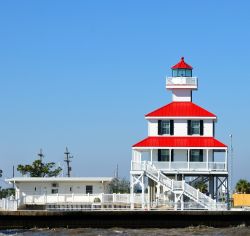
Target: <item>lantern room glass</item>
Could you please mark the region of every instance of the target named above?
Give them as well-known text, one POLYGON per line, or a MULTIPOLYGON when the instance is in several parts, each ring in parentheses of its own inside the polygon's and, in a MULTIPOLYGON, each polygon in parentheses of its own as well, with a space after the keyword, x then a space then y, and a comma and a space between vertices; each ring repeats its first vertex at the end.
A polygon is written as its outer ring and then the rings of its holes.
POLYGON ((172 77, 192 77, 192 70, 190 69, 173 69, 172 72, 172 77))

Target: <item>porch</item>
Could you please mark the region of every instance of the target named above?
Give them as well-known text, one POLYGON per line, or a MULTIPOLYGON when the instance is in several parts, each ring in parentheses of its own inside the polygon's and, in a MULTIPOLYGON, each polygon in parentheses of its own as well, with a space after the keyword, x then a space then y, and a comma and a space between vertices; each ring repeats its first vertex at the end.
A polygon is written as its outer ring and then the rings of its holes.
POLYGON ((217 172, 226 172, 227 170, 226 162, 173 162, 153 161, 154 162, 146 161, 136 162, 132 161, 131 164, 131 170, 134 171, 141 171, 145 169, 146 164, 151 164, 157 169, 163 172, 174 172, 172 173, 179 172, 210 172, 214 171, 217 172))
POLYGON ((164 148, 156 149, 158 148, 153 148, 149 149, 134 149, 132 155, 131 167, 131 171, 140 171, 144 170, 146 163, 151 165, 158 170, 167 173, 174 173, 172 174, 181 173, 188 173, 192 174, 203 173, 209 173, 213 172, 217 173, 221 172, 224 174, 228 172, 228 166, 227 168, 228 158, 228 154, 227 149, 213 149, 209 148, 205 149, 189 148, 188 149, 180 148, 176 149, 164 148))

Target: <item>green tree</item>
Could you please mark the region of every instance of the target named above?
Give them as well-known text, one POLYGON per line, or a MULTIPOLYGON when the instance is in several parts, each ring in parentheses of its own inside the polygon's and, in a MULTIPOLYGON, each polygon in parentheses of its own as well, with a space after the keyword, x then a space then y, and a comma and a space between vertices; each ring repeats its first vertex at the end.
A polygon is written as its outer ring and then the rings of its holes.
POLYGON ((122 179, 114 178, 109 185, 110 192, 113 193, 129 193, 130 191, 130 185, 129 181, 124 178, 122 179))
POLYGON ((208 185, 205 183, 201 181, 200 181, 196 183, 194 187, 197 189, 199 189, 199 191, 203 193, 207 193, 208 191, 208 185))
POLYGON ((23 175, 27 175, 27 174, 31 177, 50 177, 57 176, 61 173, 62 169, 61 167, 55 168, 55 162, 43 163, 41 159, 37 159, 30 165, 23 165, 19 164, 17 168, 17 172, 18 171, 23 175))
POLYGON ((243 179, 240 179, 236 184, 236 192, 241 193, 250 193, 250 184, 247 180, 243 179))
POLYGON ((5 198, 11 196, 15 196, 15 189, 13 188, 8 188, 4 189, 0 189, 0 199, 5 198))

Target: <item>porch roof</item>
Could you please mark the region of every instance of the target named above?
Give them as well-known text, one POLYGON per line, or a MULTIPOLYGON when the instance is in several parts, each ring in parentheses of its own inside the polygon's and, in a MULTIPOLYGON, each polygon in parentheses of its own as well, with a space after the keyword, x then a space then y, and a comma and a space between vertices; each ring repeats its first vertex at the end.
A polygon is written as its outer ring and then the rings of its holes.
POLYGON ((216 116, 212 113, 197 105, 191 102, 172 102, 152 112, 145 115, 146 119, 150 119, 160 117, 177 117, 175 118, 182 117, 196 117, 205 118, 216 119, 216 116))
POLYGON ((141 148, 148 147, 146 148, 153 147, 180 147, 182 148, 189 147, 214 148, 223 148, 223 149, 227 148, 227 146, 221 142, 212 137, 188 137, 190 136, 184 137, 177 137, 169 136, 165 137, 159 136, 151 136, 133 145, 133 148, 139 147, 141 148))

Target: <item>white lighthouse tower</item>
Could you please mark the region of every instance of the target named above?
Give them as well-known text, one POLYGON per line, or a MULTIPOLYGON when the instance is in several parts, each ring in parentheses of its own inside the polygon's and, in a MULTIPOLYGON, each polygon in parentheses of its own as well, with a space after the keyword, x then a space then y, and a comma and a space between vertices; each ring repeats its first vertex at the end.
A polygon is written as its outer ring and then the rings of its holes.
POLYGON ((198 88, 198 79, 192 76, 193 67, 185 63, 183 56, 179 63, 172 67, 172 77, 166 78, 166 88, 172 91, 172 102, 147 114, 145 117, 148 122, 148 137, 139 142, 132 147, 132 158, 130 175, 131 185, 131 197, 132 207, 138 206, 152 208, 161 207, 179 209, 201 209, 214 210, 228 202, 228 181, 227 146, 214 138, 215 130, 215 124, 217 117, 212 113, 193 103, 192 92, 198 88), (141 198, 138 200, 135 190, 138 187, 141 191, 141 198))
POLYGON ((182 57, 180 62, 174 66, 172 68, 172 77, 167 78, 166 84, 166 88, 170 90, 172 90, 173 100, 174 101, 184 101, 191 102, 192 100, 192 90, 197 90, 197 79, 196 77, 192 77, 192 70, 193 68, 184 61, 184 57, 182 57))

